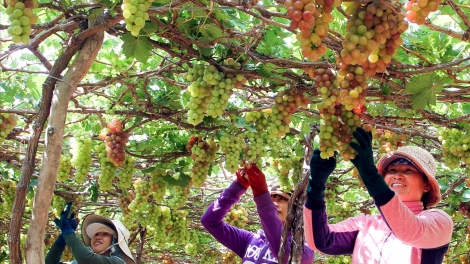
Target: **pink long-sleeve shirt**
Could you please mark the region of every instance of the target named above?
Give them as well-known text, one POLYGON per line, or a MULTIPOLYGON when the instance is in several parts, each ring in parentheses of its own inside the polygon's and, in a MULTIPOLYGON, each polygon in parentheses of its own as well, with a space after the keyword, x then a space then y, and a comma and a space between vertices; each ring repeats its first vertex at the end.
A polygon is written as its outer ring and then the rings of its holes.
POLYGON ((309 247, 317 251, 332 255, 352 254, 352 263, 384 263, 397 264, 442 263, 444 255, 447 250, 452 236, 453 224, 451 217, 443 211, 434 209, 424 210, 422 202, 401 202, 394 192, 390 190, 374 198, 377 208, 381 211, 379 215, 361 215, 353 217, 336 224, 328 224, 324 200, 314 200, 308 199, 304 209, 305 236, 309 247))

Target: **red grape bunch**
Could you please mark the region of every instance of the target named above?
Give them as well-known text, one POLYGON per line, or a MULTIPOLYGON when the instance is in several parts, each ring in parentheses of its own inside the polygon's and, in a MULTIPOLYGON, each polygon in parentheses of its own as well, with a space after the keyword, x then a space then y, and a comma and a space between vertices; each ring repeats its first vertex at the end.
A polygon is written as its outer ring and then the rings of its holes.
POLYGON ((308 104, 312 102, 306 93, 301 93, 295 90, 288 89, 278 93, 274 101, 275 102, 272 108, 269 120, 269 126, 267 130, 271 137, 282 137, 289 131, 290 117, 297 111, 299 107, 306 108, 308 104))
POLYGON ((439 5, 442 0, 409 0, 409 1, 405 3, 404 7, 406 11, 406 19, 411 22, 413 22, 419 25, 423 25, 424 24, 427 17, 431 12, 434 12, 438 10, 439 5))
POLYGON ((235 136, 226 134, 220 138, 219 143, 221 150, 225 155, 225 169, 233 174, 237 171, 240 159, 240 154, 246 146, 243 136, 239 134, 235 136))
POLYGON ((340 54, 343 62, 349 65, 361 65, 370 76, 374 76, 378 72, 386 72, 386 68, 391 62, 392 57, 396 50, 403 42, 401 35, 408 27, 408 22, 404 20, 403 14, 396 14, 384 4, 378 1, 374 1, 362 7, 359 2, 350 3, 347 10, 351 15, 347 23, 347 32, 345 35, 345 41, 342 42, 343 48, 340 54))
POLYGON ((106 148, 107 156, 112 163, 117 167, 123 166, 125 161, 125 145, 128 141, 129 135, 127 132, 123 131, 123 125, 121 121, 115 119, 111 121, 113 122, 108 123, 106 128, 103 128, 100 134, 99 133, 99 138, 103 140, 106 144, 106 148))
POLYGON ((123 9, 123 14, 124 20, 126 24, 126 29, 134 36, 139 36, 139 32, 145 25, 145 21, 149 19, 149 15, 147 11, 152 4, 153 0, 124 0, 121 6, 122 11, 123 9))
POLYGON ((202 139, 202 136, 191 136, 187 146, 186 145, 186 150, 191 153, 191 157, 194 161, 191 170, 191 175, 194 186, 198 188, 203 186, 204 182, 208 175, 211 163, 215 160, 218 149, 216 142, 211 139, 209 139, 206 141, 202 139))
POLYGON ((30 40, 30 35, 32 30, 31 25, 37 23, 37 16, 33 13, 33 9, 39 6, 38 0, 6 0, 7 5, 6 12, 9 22, 11 23, 7 30, 8 34, 12 37, 12 41, 15 43, 19 43, 28 44, 30 40))
POLYGON ((5 113, 0 113, 0 145, 1 145, 8 135, 16 125, 18 119, 16 115, 15 114, 5 113))
POLYGON ((313 61, 318 60, 320 56, 326 53, 327 48, 325 44, 320 42, 327 37, 327 33, 329 29, 329 25, 333 20, 333 16, 331 15, 332 9, 341 5, 342 0, 285 0, 284 5, 287 9, 287 15, 291 20, 290 27, 294 29, 298 28, 300 31, 295 38, 301 42, 302 54, 306 57, 313 61))
POLYGON ((91 135, 89 132, 83 131, 76 131, 73 138, 72 138, 70 151, 72 155, 71 163, 75 168, 75 181, 78 183, 83 183, 89 171, 92 164, 91 151, 92 146, 91 135))
POLYGON ((223 221, 230 225, 240 228, 244 228, 248 222, 248 212, 240 205, 234 205, 230 210, 224 217, 223 221))
POLYGON ((399 147, 403 146, 403 141, 407 139, 405 134, 398 134, 392 131, 384 129, 376 129, 374 135, 373 133, 373 138, 378 142, 379 146, 379 154, 384 154, 395 150, 399 147))

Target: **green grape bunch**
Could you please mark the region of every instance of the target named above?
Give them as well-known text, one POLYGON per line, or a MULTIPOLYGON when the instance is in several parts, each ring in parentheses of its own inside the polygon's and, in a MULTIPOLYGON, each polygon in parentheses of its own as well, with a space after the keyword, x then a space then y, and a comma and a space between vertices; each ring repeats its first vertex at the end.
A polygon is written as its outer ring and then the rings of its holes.
POLYGON ((132 185, 134 185, 134 189, 135 197, 128 207, 132 212, 139 212, 143 209, 147 202, 147 199, 151 192, 151 188, 150 183, 147 179, 139 179, 132 185))
POLYGON ((98 153, 99 160, 101 172, 99 178, 99 189, 104 191, 109 190, 112 188, 112 183, 115 176, 116 166, 112 163, 107 155, 106 149, 106 145, 102 142, 100 142, 95 148, 95 149, 98 153))
POLYGON ((72 139, 71 144, 71 149, 70 151, 72 155, 71 162, 75 169, 75 181, 80 184, 84 182, 92 164, 91 150, 92 146, 91 133, 84 131, 76 131, 72 139))
POLYGON ((7 5, 6 12, 10 25, 7 30, 7 32, 12 38, 12 43, 17 43, 28 44, 30 41, 30 37, 32 30, 31 25, 36 23, 38 19, 36 15, 33 13, 33 9, 39 6, 38 0, 6 0, 7 5))
POLYGON ((221 151, 225 153, 225 169, 231 173, 235 173, 239 166, 240 154, 246 146, 243 136, 239 134, 235 136, 230 135, 226 134, 220 138, 219 143, 221 151))
POLYGON ((122 189, 127 189, 131 187, 132 182, 132 178, 134 174, 135 170, 134 163, 134 158, 131 156, 126 156, 125 159, 123 166, 119 169, 118 174, 118 180, 119 178, 118 186, 122 189))
POLYGON ((173 188, 173 196, 167 203, 170 208, 175 210, 186 204, 190 191, 190 185, 186 186, 187 187, 175 186, 173 188))
POLYGON ((1 145, 8 135, 13 129, 16 126, 18 118, 15 114, 5 113, 0 113, 0 145, 1 145))
POLYGON ((206 141, 202 139, 202 136, 191 136, 185 149, 191 152, 191 157, 194 161, 191 170, 191 176, 194 186, 198 188, 203 186, 204 182, 208 175, 211 163, 215 160, 217 152, 219 148, 216 143, 216 142, 211 139, 209 139, 206 141))
POLYGON ((229 212, 225 215, 223 220, 228 224, 239 228, 244 228, 248 222, 248 212, 240 205, 234 205, 229 212))
POLYGON ((0 201, 2 201, 1 205, 3 209, 1 210, 0 211, 0 219, 4 218, 8 215, 10 215, 13 209, 13 205, 16 191, 16 183, 11 180, 5 179, 1 181, 0 182, 0 192, 1 194, 0 201))
POLYGON ((63 182, 69 178, 71 171, 72 165, 71 160, 71 156, 67 154, 63 155, 61 155, 60 159, 58 175, 57 174, 57 179, 59 182, 63 182))
POLYGON ((149 19, 149 15, 147 11, 152 4, 153 0, 123 0, 123 4, 121 6, 122 11, 123 9, 123 14, 124 20, 126 24, 126 29, 135 37, 139 36, 140 30, 145 26, 145 22, 149 19))

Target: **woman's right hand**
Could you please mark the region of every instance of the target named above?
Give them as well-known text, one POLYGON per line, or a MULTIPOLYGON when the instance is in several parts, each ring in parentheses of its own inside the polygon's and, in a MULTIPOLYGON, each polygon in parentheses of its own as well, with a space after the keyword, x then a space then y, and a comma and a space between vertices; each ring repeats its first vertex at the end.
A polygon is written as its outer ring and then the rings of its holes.
POLYGON ((327 159, 324 159, 320 157, 321 152, 317 147, 313 153, 310 162, 310 172, 309 185, 307 191, 307 195, 311 198, 315 200, 320 200, 324 198, 325 185, 327 180, 329 176, 334 170, 336 166, 336 151, 335 156, 327 159))
POLYGON ((250 183, 249 182, 244 168, 239 168, 236 172, 236 176, 237 176, 236 180, 244 189, 248 189, 250 187, 250 183))

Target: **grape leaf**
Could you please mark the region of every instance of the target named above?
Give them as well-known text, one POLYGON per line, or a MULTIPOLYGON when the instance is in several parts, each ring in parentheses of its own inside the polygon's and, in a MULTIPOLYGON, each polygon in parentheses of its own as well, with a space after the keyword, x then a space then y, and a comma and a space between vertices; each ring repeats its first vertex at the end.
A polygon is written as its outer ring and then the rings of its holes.
POLYGON ((462 108, 463 114, 470 114, 470 103, 464 103, 463 105, 462 103, 462 108))
POLYGON ((90 193, 90 201, 95 202, 97 202, 99 196, 99 192, 98 188, 94 183, 93 186, 92 184, 88 190, 90 193))
POLYGON ((420 109, 424 109, 428 105, 436 105, 436 94, 442 91, 445 81, 448 81, 448 79, 438 79, 437 73, 427 73, 412 77, 405 90, 406 93, 413 94, 412 98, 412 106, 414 110, 420 109))
POLYGON ((201 25, 199 28, 200 33, 209 40, 213 40, 221 37, 224 35, 221 29, 215 25, 213 24, 206 24, 208 23, 201 25))
POLYGON ((264 77, 269 78, 273 75, 272 74, 271 70, 267 68, 263 65, 260 66, 260 67, 256 69, 256 72, 260 75, 264 77))
POLYGON ((137 38, 132 35, 132 34, 128 32, 121 37, 121 40, 124 42, 122 46, 122 50, 125 56, 129 58, 134 58, 141 62, 145 63, 150 56, 150 52, 154 46, 151 45, 148 37, 141 36, 137 38))

